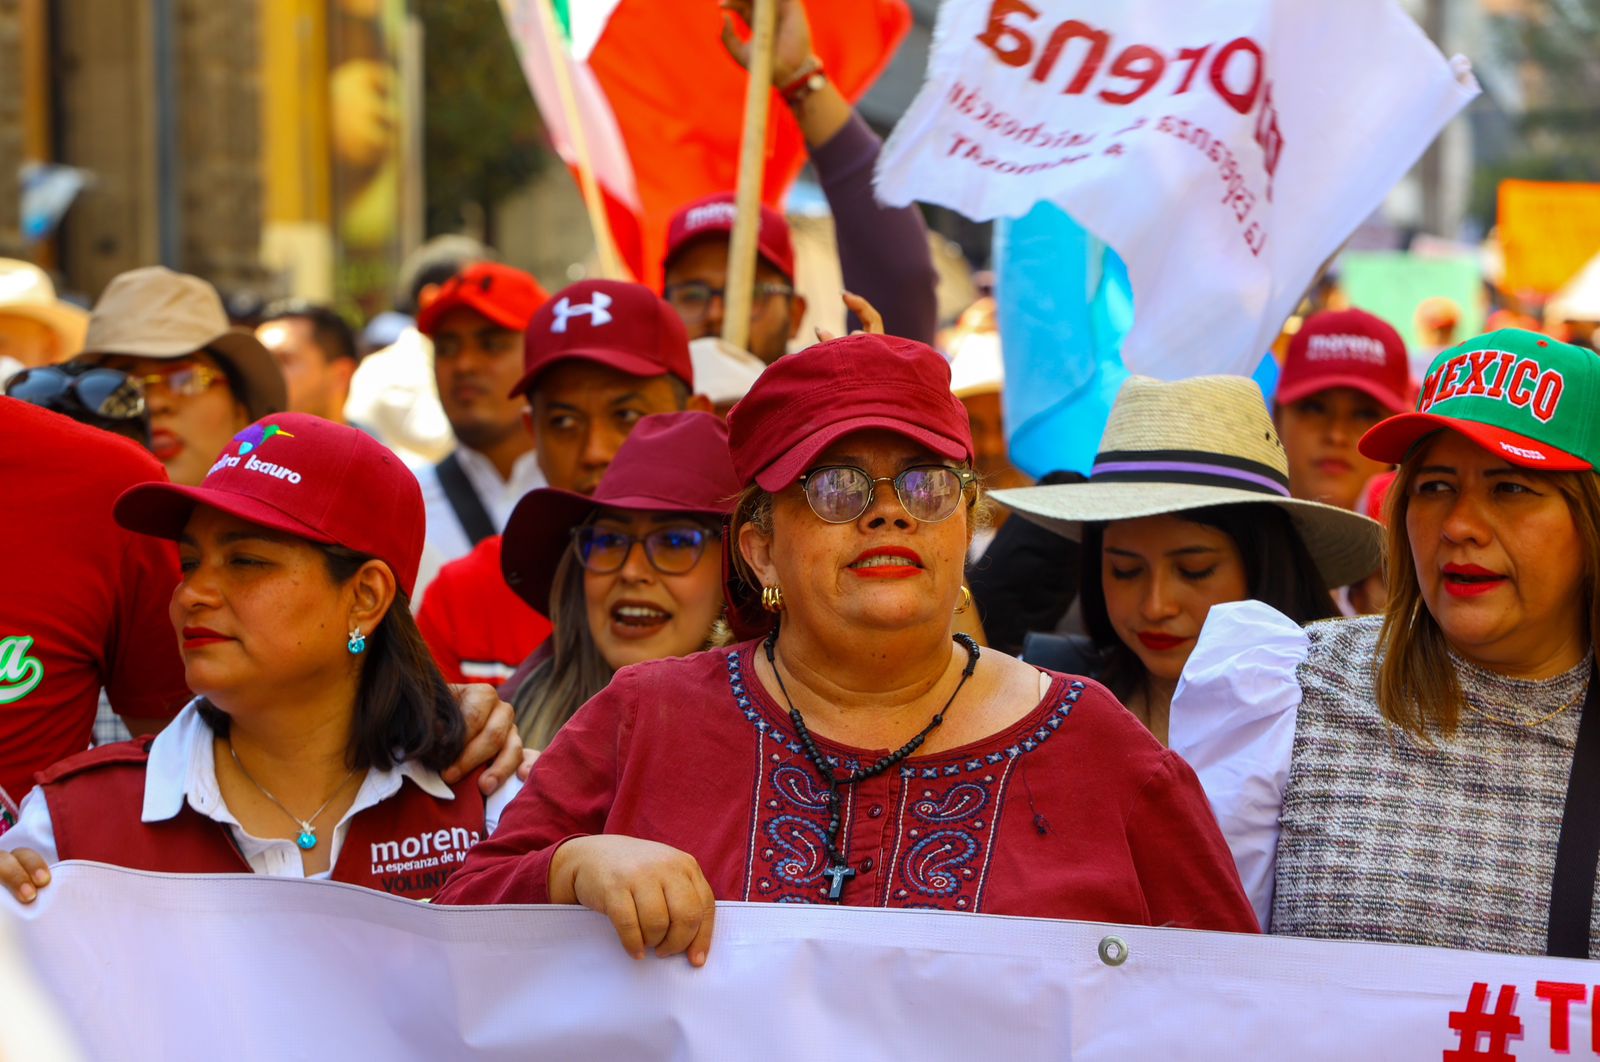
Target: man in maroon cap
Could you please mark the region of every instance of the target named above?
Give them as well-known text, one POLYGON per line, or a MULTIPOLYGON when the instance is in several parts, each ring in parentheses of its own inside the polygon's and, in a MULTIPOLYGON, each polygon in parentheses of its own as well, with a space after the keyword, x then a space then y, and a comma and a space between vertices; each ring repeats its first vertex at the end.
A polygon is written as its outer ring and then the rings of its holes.
MULTIPOLYGON (((937 323, 936 275, 922 217, 915 207, 887 208, 875 201, 871 180, 882 143, 831 82, 812 48, 811 31, 801 2, 779 4, 771 81, 799 125, 833 217, 845 288, 865 298, 882 316, 887 332, 932 344, 937 323)), ((721 334, 729 240, 734 214, 731 193, 688 203, 670 221, 664 267, 665 296, 680 314, 693 339, 721 334)), ((748 345, 750 351, 769 363, 783 355, 799 333, 806 301, 795 293, 794 253, 787 222, 778 211, 763 207, 748 345)), ((747 66, 748 47, 734 32, 730 17, 725 15, 724 44, 737 62, 747 66)), ((740 17, 749 16, 748 0, 730 0, 722 6, 740 17)))
MULTIPOLYGON (((694 409, 710 412, 710 403, 695 394, 687 333, 674 310, 642 284, 589 279, 569 286, 544 303, 526 327, 521 378, 508 391, 526 406, 541 475, 550 487, 590 495, 633 426, 649 414, 694 409)), ((464 558, 443 568, 423 598, 418 624, 445 676, 494 681, 508 677, 549 634, 550 624, 510 591, 501 574, 501 538, 497 535, 484 539, 464 558)))
POLYGON ((1365 483, 1388 468, 1358 453, 1357 441, 1380 420, 1410 410, 1413 391, 1405 344, 1395 329, 1381 319, 1360 309, 1319 312, 1308 317, 1290 343, 1276 396, 1275 425, 1288 457, 1291 493, 1297 498, 1355 509, 1365 483))
POLYGON ((473 546, 502 529, 517 501, 528 491, 545 484, 534 455, 534 440, 523 417, 524 402, 509 391, 522 372, 522 333, 547 294, 532 276, 499 263, 483 262, 470 265, 444 284, 418 315, 417 328, 433 341, 435 378, 439 397, 458 444, 440 463, 419 472, 427 517, 427 567, 465 556, 473 546))

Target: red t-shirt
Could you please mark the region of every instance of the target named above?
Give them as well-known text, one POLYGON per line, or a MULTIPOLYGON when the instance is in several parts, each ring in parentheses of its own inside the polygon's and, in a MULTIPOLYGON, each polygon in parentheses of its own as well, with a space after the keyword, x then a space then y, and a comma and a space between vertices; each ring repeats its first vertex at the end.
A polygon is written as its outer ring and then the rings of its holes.
MULTIPOLYGON (((844 887, 843 902, 859 906, 913 907, 1254 933, 1258 925, 1204 794, 1191 768, 1159 743, 1101 686, 1087 679, 1056 675, 1045 698, 1018 723, 981 742, 905 761, 885 773, 842 790, 840 846, 855 875, 844 887)), ((624 668, 561 729, 491 837, 476 847, 435 901, 446 903, 548 903, 548 864, 560 842, 578 835, 621 834, 662 842, 695 856, 719 901, 820 902, 826 893, 827 790, 803 752, 789 720, 755 680, 752 643, 624 668)), ((889 751, 853 749, 816 738, 819 749, 849 767, 874 761, 889 751)))
POLYGON ((180 576, 174 544, 122 530, 111 517, 117 495, 133 484, 167 479, 163 466, 133 442, 14 399, 0 398, 0 550, 6 576, 0 583, 0 787, 19 797, 31 787, 33 773, 89 746, 101 687, 120 716, 170 720, 190 698, 167 605, 180 576))
POLYGON ((552 629, 550 622, 514 593, 504 579, 501 567, 501 535, 486 538, 465 556, 443 566, 425 591, 416 618, 421 633, 446 680, 452 682, 487 682, 498 685, 550 636, 552 629))

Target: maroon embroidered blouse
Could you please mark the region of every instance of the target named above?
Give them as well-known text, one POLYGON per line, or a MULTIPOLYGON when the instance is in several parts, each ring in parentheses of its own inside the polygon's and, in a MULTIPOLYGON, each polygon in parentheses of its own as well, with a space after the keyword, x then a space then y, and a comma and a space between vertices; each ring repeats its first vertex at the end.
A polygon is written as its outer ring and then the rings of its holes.
MULTIPOLYGON (((918 907, 1120 923, 1253 932, 1259 928, 1204 795, 1190 767, 1156 741, 1104 688, 1090 680, 1057 675, 1040 705, 1007 730, 974 744, 907 760, 891 771, 842 791, 840 847, 857 874, 844 887, 844 903, 863 906, 918 907)), ((788 718, 754 679, 753 643, 625 668, 564 727, 537 763, 528 784, 507 808, 494 835, 477 845, 434 902, 459 904, 548 902, 548 865, 561 841, 607 832, 655 840, 695 856, 719 900, 819 902, 825 895, 827 791, 801 749, 788 718)), ((849 768, 888 752, 844 747, 815 737, 822 754, 849 768)))

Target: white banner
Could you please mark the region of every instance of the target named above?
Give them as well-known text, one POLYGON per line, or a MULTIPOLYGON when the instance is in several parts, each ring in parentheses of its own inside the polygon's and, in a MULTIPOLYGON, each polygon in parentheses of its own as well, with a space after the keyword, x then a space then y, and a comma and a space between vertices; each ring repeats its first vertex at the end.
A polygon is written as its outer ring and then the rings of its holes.
MULTIPOLYGON (((9 927, 91 1059, 145 1060, 656 1058, 820 1061, 832 1059, 1440 1059, 1455 1062, 1592 1056, 1595 965, 1574 961, 935 912, 756 904, 721 904, 710 961, 698 971, 681 959, 631 961, 601 917, 577 908, 428 906, 341 884, 244 876, 182 877, 66 862, 34 906, 0 898, 0 931, 9 927)), ((18 998, 0 998, 0 1024, 18 998)))
POLYGON ((1453 69, 1394 0, 944 0, 925 84, 884 149, 876 181, 880 198, 895 206, 918 200, 943 205, 977 220, 1021 216, 1039 201, 1052 201, 1116 251, 1129 267, 1136 316, 1122 356, 1131 371, 1174 379, 1205 371, 1251 375, 1321 264, 1377 206, 1443 127, 1479 91, 1463 60, 1453 69))

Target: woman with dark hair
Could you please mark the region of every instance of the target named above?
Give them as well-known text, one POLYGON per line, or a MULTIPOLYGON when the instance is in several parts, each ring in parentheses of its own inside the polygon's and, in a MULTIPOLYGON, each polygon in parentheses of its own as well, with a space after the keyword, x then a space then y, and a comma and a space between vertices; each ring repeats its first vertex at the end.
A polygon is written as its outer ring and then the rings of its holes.
POLYGON ((1211 606, 1236 600, 1262 600, 1302 624, 1337 614, 1329 588, 1358 580, 1379 565, 1382 527, 1360 514, 1289 497, 1287 463, 1259 389, 1245 378, 1214 376, 1166 383, 1135 376, 1127 382, 1114 404, 1089 481, 994 492, 993 499, 1041 525, 1083 542, 1080 602, 1090 644, 1082 657, 1081 670, 1105 683, 1161 742, 1167 743, 1170 699, 1211 606))
POLYGON ((744 643, 625 668, 558 733, 496 835, 475 851, 437 899, 444 903, 579 903, 606 914, 630 954, 686 955, 694 966, 707 961, 717 900, 920 908, 1249 932, 1257 927, 1203 795, 1187 764, 1157 744, 1098 683, 1038 670, 955 631, 956 612, 971 606, 964 580, 967 552, 983 509, 969 424, 942 355, 919 342, 861 333, 819 344, 771 364, 729 416, 731 462, 743 489, 723 544, 729 572, 729 614, 744 643))
POLYGON ((1529 332, 1507 328, 1440 352, 1427 374, 1417 409, 1376 425, 1359 442, 1365 457, 1400 465, 1388 498, 1389 595, 1383 614, 1300 627, 1256 602, 1215 609, 1187 666, 1173 709, 1173 746, 1198 769, 1235 852, 1255 903, 1274 933, 1536 955, 1600 957, 1600 903, 1596 903, 1596 865, 1600 858, 1600 688, 1594 680, 1600 618, 1600 361, 1593 352, 1529 332))
POLYGON ((555 623, 548 650, 542 647, 510 683, 519 728, 526 746, 543 749, 582 704, 601 691, 622 666, 697 652, 713 644, 723 609, 721 525, 740 489, 729 458, 726 424, 711 414, 691 411, 642 417, 621 447, 592 496, 551 488, 532 491, 515 508, 503 536, 502 567, 512 590, 555 623))
POLYGON ((474 771, 450 786, 438 774, 454 762, 468 740, 460 708, 432 661, 407 607, 423 544, 423 511, 417 480, 391 452, 362 432, 307 415, 283 414, 242 430, 198 487, 142 483, 119 497, 113 515, 128 530, 177 541, 183 577, 169 604, 190 689, 198 695, 160 735, 83 752, 41 772, 14 829, 0 837, 0 881, 25 903, 48 881, 48 864, 74 858, 166 872, 253 872, 277 876, 331 878, 418 899, 431 897, 471 845, 488 832, 519 785, 512 781, 485 803, 474 771))

